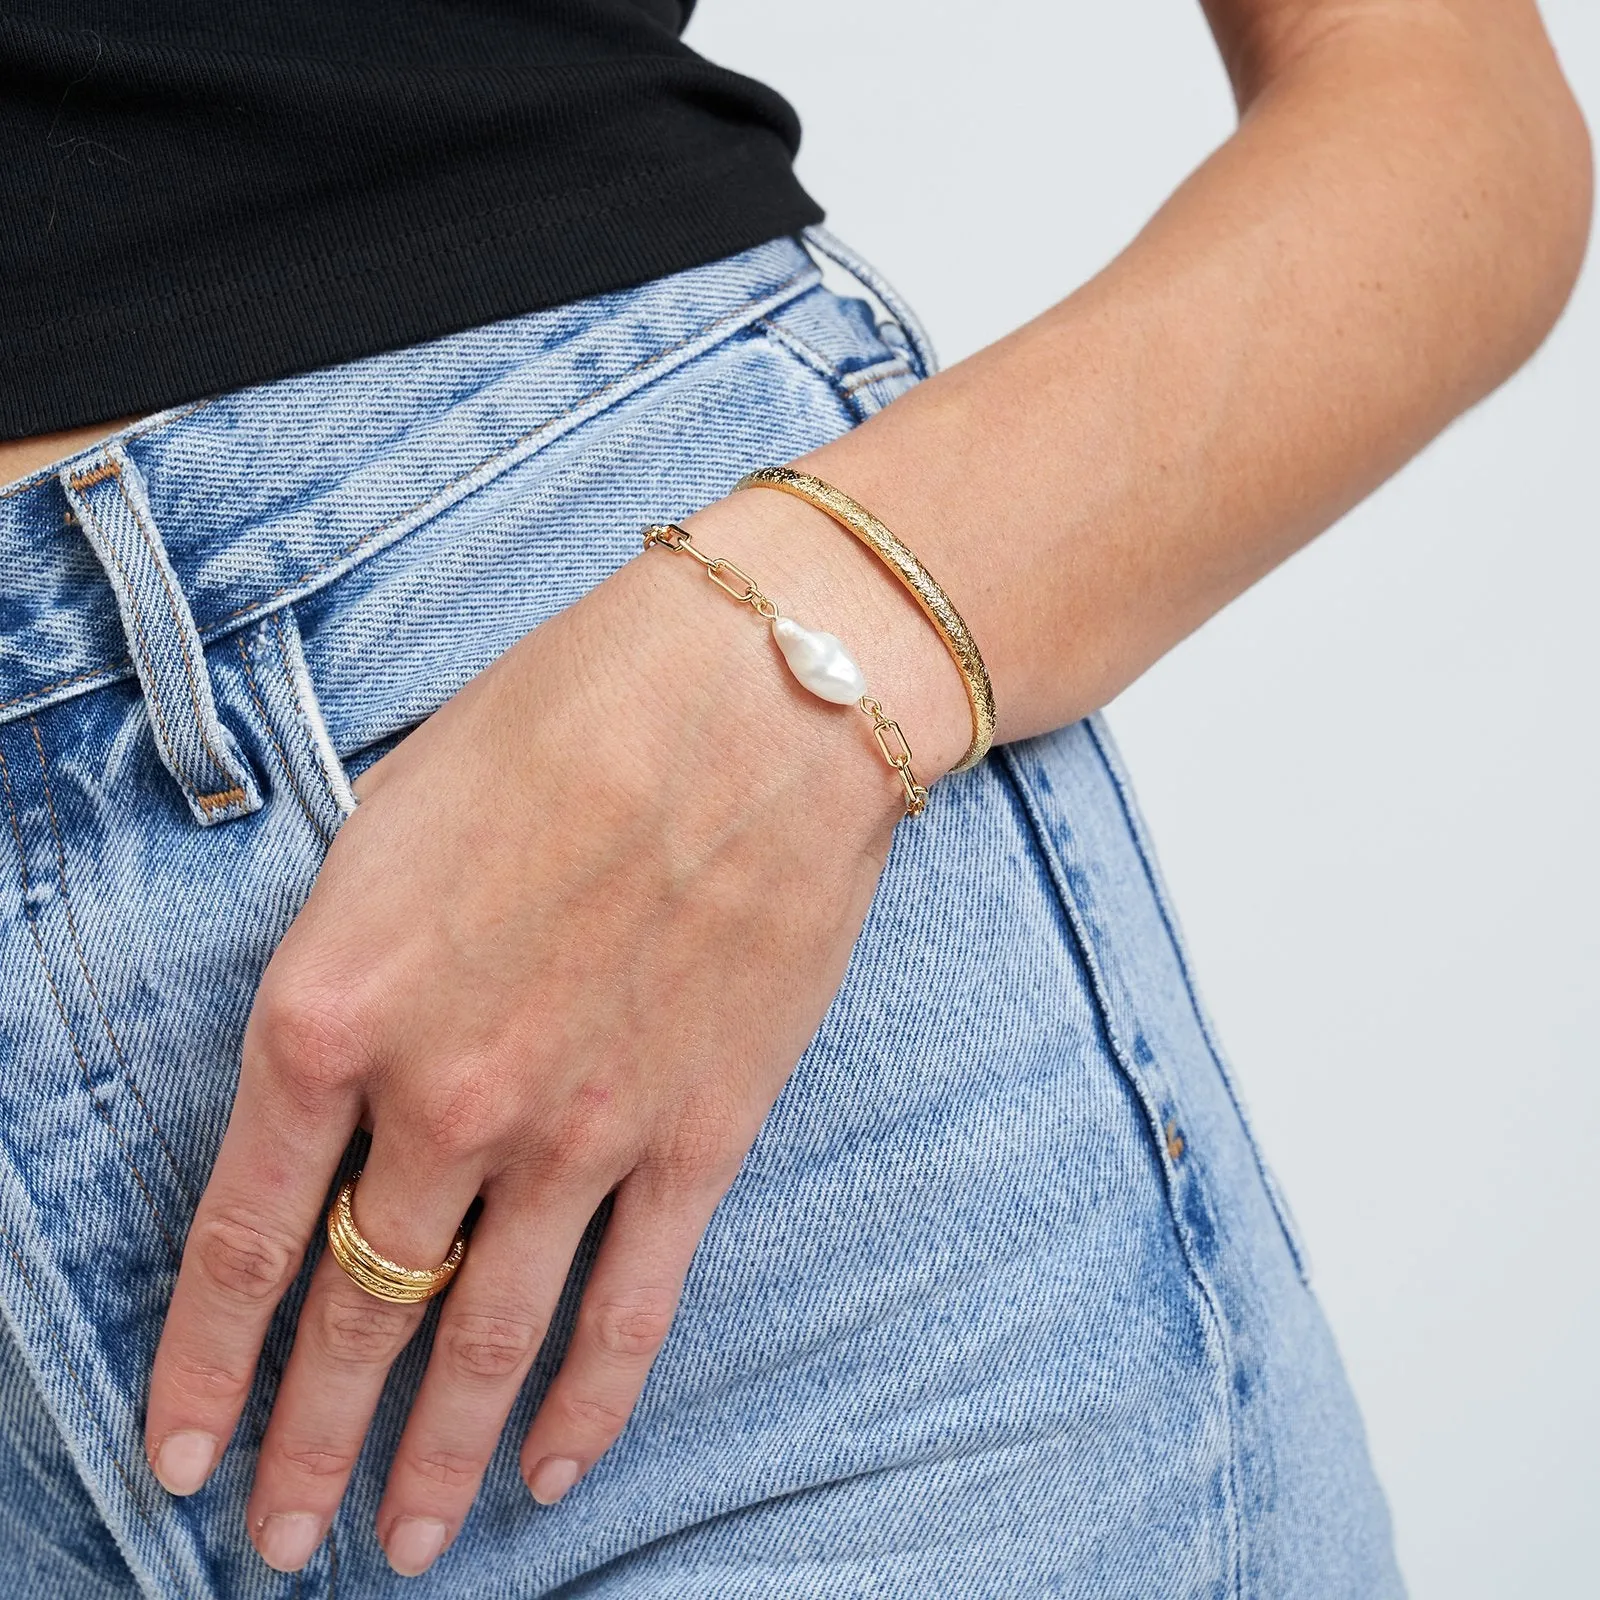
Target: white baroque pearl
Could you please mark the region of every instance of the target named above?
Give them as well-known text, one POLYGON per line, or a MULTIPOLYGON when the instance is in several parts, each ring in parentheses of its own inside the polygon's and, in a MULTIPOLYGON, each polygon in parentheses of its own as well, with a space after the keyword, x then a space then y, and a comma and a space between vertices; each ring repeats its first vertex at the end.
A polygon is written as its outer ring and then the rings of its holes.
POLYGON ((829 633, 810 630, 789 617, 779 615, 771 621, 772 633, 794 675, 803 686, 824 700, 843 705, 853 704, 866 693, 866 681, 859 667, 838 638, 829 633))

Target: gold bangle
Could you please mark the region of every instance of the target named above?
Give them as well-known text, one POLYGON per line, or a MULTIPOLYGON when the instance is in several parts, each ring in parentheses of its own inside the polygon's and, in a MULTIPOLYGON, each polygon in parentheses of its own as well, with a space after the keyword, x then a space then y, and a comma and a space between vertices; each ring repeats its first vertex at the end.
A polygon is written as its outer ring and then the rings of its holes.
POLYGON ((409 1269, 380 1254, 362 1235, 354 1222, 352 1200, 359 1174, 342 1185, 327 1217, 327 1234, 330 1250, 339 1266, 364 1292, 392 1303, 414 1303, 429 1300, 443 1291, 462 1261, 467 1246, 463 1232, 459 1232, 445 1261, 433 1269, 409 1269))
POLYGON ((971 709, 972 735, 968 750, 952 770, 961 771, 976 765, 991 748, 996 717, 992 684, 976 642, 948 595, 914 553, 880 521, 850 496, 818 477, 778 465, 750 471, 738 480, 733 490, 769 488, 800 498, 835 521, 873 551, 909 590, 942 639, 963 679, 971 709))

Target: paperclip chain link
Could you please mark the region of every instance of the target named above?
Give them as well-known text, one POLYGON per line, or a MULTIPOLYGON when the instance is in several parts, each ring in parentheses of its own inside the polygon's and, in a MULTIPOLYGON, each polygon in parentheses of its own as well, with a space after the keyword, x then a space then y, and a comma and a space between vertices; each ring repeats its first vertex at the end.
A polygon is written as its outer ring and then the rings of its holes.
MULTIPOLYGON (((658 547, 689 555, 701 565, 707 577, 735 601, 748 607, 770 622, 780 615, 777 605, 760 588, 755 580, 729 559, 710 556, 694 545, 686 529, 675 523, 653 524, 643 531, 644 548, 658 547), (723 574, 731 574, 742 587, 731 584, 723 574)), ((921 815, 929 798, 929 789, 918 781, 912 769, 913 753, 899 723, 885 713, 879 701, 864 694, 856 704, 872 721, 873 737, 887 765, 895 772, 902 785, 906 816, 921 815)))

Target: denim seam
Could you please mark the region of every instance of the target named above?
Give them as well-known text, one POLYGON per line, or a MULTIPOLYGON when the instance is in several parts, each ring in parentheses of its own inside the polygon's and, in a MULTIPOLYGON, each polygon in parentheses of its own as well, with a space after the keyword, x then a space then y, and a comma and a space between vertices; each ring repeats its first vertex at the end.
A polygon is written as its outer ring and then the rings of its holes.
POLYGON ((135 1512, 153 1536, 153 1542, 177 1592, 181 1592, 182 1584, 164 1539, 143 1503, 131 1476, 117 1448, 110 1430, 101 1416, 58 1328, 54 1314, 35 1283, 24 1258, 8 1230, 0 1223, 0 1234, 23 1282, 47 1322, 51 1339, 78 1393, 84 1408, 101 1440, 135 1512))
POLYGON ((319 565, 304 572, 288 584, 225 615, 215 627, 225 629, 229 623, 270 606, 273 602, 295 593, 325 571, 337 565, 478 474, 589 405, 623 386, 629 379, 653 367, 722 326, 739 318, 752 306, 777 295, 816 270, 808 265, 759 295, 755 295, 690 334, 640 360, 559 412, 507 442, 504 446, 432 491, 427 497, 385 522, 319 565))
POLYGON ((9 765, 0 750, 0 784, 3 788, 10 816, 10 825, 18 856, 24 915, 48 986, 61 1021, 67 1034, 91 1104, 106 1126, 131 1170, 145 1199, 157 1227, 168 1246, 175 1264, 181 1259, 181 1250, 167 1227, 153 1193, 109 1110, 96 1091, 86 1055, 50 963, 39 928, 37 911, 31 904, 31 885, 27 869, 25 845, 10 779, 9 765))
POLYGON ((244 672, 248 693, 258 713, 262 725, 282 767, 289 788, 304 815, 325 846, 331 844, 332 836, 324 828, 311 809, 276 731, 258 687, 250 661, 246 638, 241 634, 238 640, 238 650, 244 672))
POLYGON ((1258 1143, 1253 1127, 1199 993, 1187 951, 1128 782, 1094 717, 1087 724, 1094 747, 1118 797, 1118 803, 1138 853, 1140 862, 1174 951, 1190 1008, 1208 1051, 1241 1126, 1262 1186, 1301 1280, 1309 1284, 1310 1276, 1306 1253, 1285 1214, 1285 1205, 1258 1143))
POLYGON ((120 444, 161 431, 181 419, 214 403, 217 396, 159 412, 108 436, 97 444, 66 456, 13 483, 0 488, 0 500, 12 498, 59 476, 61 470, 77 456, 91 449, 102 449, 111 444, 120 444))
MULTIPOLYGON (((206 726, 208 719, 201 703, 194 662, 191 658, 188 636, 194 632, 192 617, 186 622, 188 607, 179 601, 170 574, 152 530, 127 488, 120 465, 114 459, 109 462, 120 495, 140 533, 166 594, 169 611, 174 626, 176 647, 183 661, 196 727, 201 743, 216 769, 227 779, 233 777, 232 763, 223 759, 213 745, 206 726)), ((198 793, 196 797, 203 810, 238 803, 247 797, 235 779, 230 788, 212 794, 198 793)))
POLYGON ((844 371, 838 361, 830 357, 799 335, 770 318, 761 318, 756 325, 828 380, 853 409, 856 392, 882 380, 903 375, 915 376, 914 370, 902 355, 891 355, 862 368, 844 371))
POLYGON ((1233 1398, 1233 1358, 1225 1320, 1213 1286, 1198 1259, 1180 1216, 1174 1186, 1176 1176, 1159 1111, 1150 1098, 1141 1073, 1135 1068, 1118 1027, 1102 961, 1071 889, 1067 874, 1016 752, 1004 746, 997 753, 1048 871, 1086 972, 1102 1027, 1120 1071, 1141 1105, 1155 1158, 1163 1176, 1163 1192, 1173 1229, 1203 1307, 1222 1370, 1216 1374, 1227 1437, 1228 1519, 1232 1540, 1228 1558, 1230 1592, 1239 1600, 1243 1592, 1243 1539, 1238 1472, 1239 1429, 1233 1398))
POLYGON ((897 355, 887 357, 865 368, 843 371, 839 363, 822 352, 799 335, 768 318, 762 318, 755 324, 827 381, 856 420, 865 420, 857 395, 879 381, 904 374, 914 376, 914 371, 904 359, 897 355))
MULTIPOLYGON (((760 1483, 733 1505, 703 1499, 685 1508, 681 1523, 656 1529, 638 1542, 627 1544, 616 1538, 585 1551, 586 1565, 556 1570, 553 1589, 541 1590, 541 1596, 553 1600, 573 1593, 572 1584, 591 1583, 624 1562, 636 1562, 691 1531, 702 1532, 761 1510, 830 1495, 845 1485, 869 1483, 925 1465, 957 1460, 971 1453, 969 1445, 932 1444, 902 1451, 890 1460, 832 1470, 821 1480, 809 1472, 760 1483)), ((993 1440, 987 1435, 979 1435, 979 1447, 990 1459, 1008 1449, 1023 1450, 1042 1437, 1055 1440, 1069 1436, 1073 1425, 1062 1422, 1046 1433, 1033 1432, 1024 1440, 993 1440)), ((648 1600, 708 1600, 705 1591, 652 1589, 648 1600)), ((877 1588, 867 1591, 851 1591, 851 1600, 863 1595, 873 1600, 900 1600, 904 1590, 891 1597, 877 1588)), ((777 1592, 765 1590, 764 1597, 777 1592)))
POLYGON ((121 657, 108 665, 53 682, 19 696, 0 702, 0 711, 29 701, 45 697, 59 689, 97 679, 104 679, 109 683, 136 666, 131 657, 121 657))
POLYGON ((132 1067, 113 1025, 90 966, 74 913, 68 884, 64 843, 50 782, 48 762, 36 718, 30 717, 29 722, 39 761, 42 787, 54 840, 62 903, 77 963, 92 998, 103 1029, 122 1070, 122 1075, 147 1125, 156 1139, 181 1190, 192 1207, 197 1203, 168 1140, 150 1108, 134 1075, 132 1067))
POLYGON ((940 371, 932 341, 920 319, 905 298, 876 267, 820 224, 811 224, 802 230, 802 242, 808 249, 818 252, 843 270, 880 303, 904 337, 916 376, 922 380, 940 371))
POLYGON ((853 395, 857 390, 867 388, 881 381, 902 376, 915 376, 914 370, 903 358, 893 357, 873 365, 839 374, 837 380, 841 388, 853 395))
POLYGON ((831 382, 837 382, 837 365, 801 337, 768 317, 762 317, 754 326, 773 339, 786 347, 806 365, 831 382))
POLYGON ((828 385, 845 412, 852 425, 860 424, 867 414, 854 393, 844 385, 837 363, 830 360, 788 330, 769 324, 776 340, 804 365, 818 373, 828 385))

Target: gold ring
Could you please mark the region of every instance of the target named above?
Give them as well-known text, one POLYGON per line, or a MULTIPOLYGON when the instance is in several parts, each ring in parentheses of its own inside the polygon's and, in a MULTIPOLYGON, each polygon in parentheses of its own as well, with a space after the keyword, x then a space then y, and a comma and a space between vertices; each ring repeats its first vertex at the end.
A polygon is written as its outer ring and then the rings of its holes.
POLYGON ((418 1303, 442 1293, 466 1254, 465 1231, 459 1231, 447 1257, 439 1266, 429 1269, 413 1269, 402 1266, 379 1253, 360 1233, 353 1218, 353 1196, 360 1174, 342 1184, 327 1216, 327 1237, 332 1254, 340 1267, 363 1291, 377 1298, 396 1303, 418 1303))

